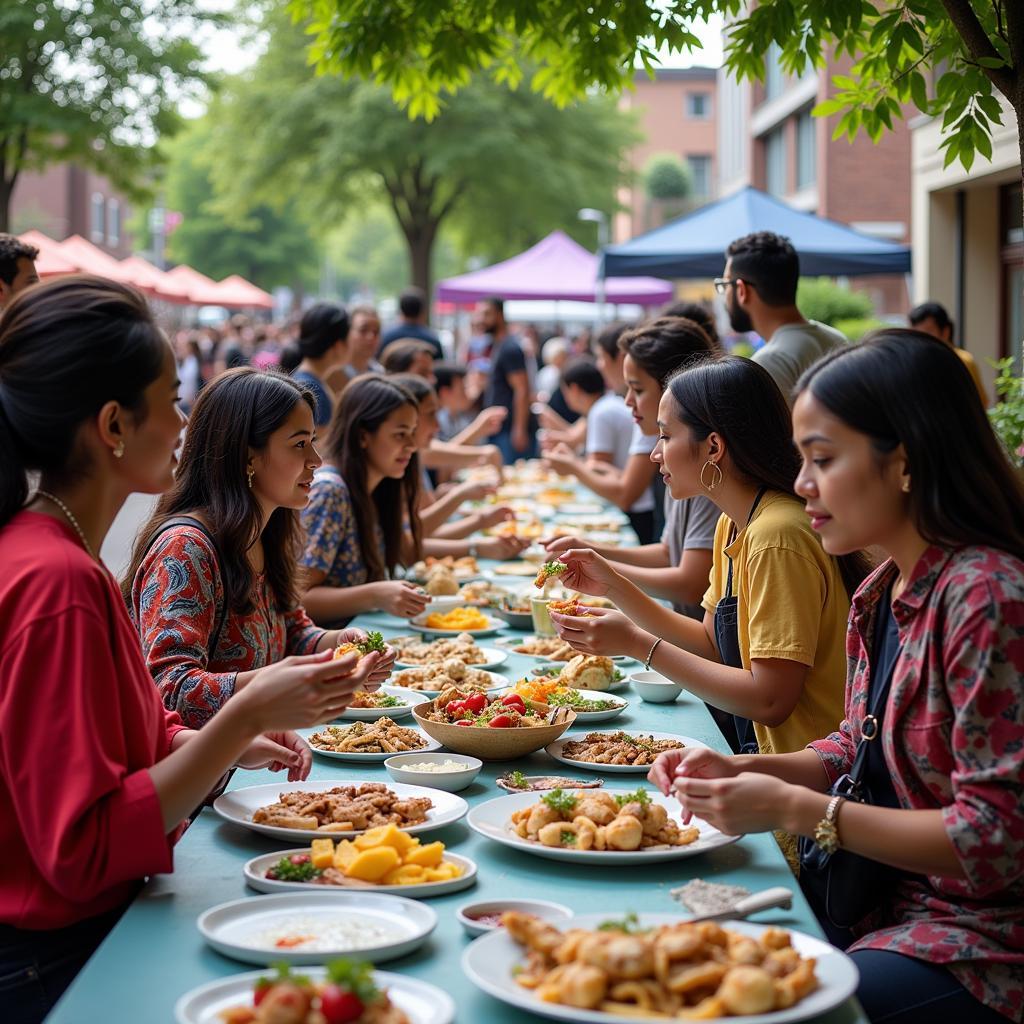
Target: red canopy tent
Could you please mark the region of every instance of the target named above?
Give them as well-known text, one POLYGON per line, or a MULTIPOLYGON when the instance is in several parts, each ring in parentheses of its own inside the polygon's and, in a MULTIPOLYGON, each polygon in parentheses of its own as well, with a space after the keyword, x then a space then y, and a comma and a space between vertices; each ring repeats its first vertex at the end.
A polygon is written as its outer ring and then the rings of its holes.
POLYGON ((144 291, 167 301, 180 304, 188 304, 190 300, 187 288, 173 277, 139 256, 130 256, 120 261, 120 266, 125 273, 129 274, 134 285, 144 291))
POLYGON ((78 268, 60 252, 60 243, 39 231, 32 229, 19 236, 22 241, 37 248, 40 252, 35 261, 36 270, 40 278, 76 273, 78 268))
POLYGON ((196 305, 224 305, 216 282, 190 267, 186 265, 180 265, 167 272, 167 276, 171 278, 186 290, 189 302, 196 305))
POLYGON ((124 284, 134 285, 130 272, 121 268, 119 261, 79 235, 73 235, 57 244, 59 254, 73 265, 80 272, 106 277, 124 284))
POLYGON ((271 295, 240 276, 236 274, 224 279, 216 286, 221 295, 220 304, 229 307, 241 307, 250 308, 273 309, 274 302, 271 295))

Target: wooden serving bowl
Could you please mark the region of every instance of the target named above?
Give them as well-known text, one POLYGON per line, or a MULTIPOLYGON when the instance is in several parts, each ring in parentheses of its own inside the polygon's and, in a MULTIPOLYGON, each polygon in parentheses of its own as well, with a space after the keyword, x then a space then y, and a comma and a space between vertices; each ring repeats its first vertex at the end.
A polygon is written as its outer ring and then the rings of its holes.
POLYGON ((429 720, 423 716, 435 708, 436 700, 413 706, 413 714, 418 724, 425 733, 453 752, 472 756, 484 761, 503 761, 516 759, 543 748, 560 737, 573 723, 576 717, 575 712, 570 710, 557 724, 520 728, 496 728, 473 726, 467 727, 429 720))

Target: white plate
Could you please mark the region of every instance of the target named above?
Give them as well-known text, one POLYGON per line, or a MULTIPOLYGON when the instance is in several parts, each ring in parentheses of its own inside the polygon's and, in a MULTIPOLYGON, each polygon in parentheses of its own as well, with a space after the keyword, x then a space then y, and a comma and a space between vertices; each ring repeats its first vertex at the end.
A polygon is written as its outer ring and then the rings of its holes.
MULTIPOLYGON (((503 929, 498 929, 478 938, 467 947, 462 958, 463 971, 475 985, 500 1001, 539 1016, 582 1024, 636 1024, 637 1017, 576 1008, 559 1004, 543 1002, 533 993, 514 982, 513 969, 524 961, 524 949, 503 929)), ((791 933, 794 948, 803 956, 815 958, 819 987, 791 1008, 763 1014, 728 1017, 729 1024, 784 1024, 818 1017, 842 1003, 855 992, 859 978, 857 969, 850 957, 820 939, 788 929, 791 933)), ((592 929, 615 914, 590 914, 571 918, 571 926, 592 929)), ((644 925, 653 926, 685 920, 682 915, 643 913, 638 916, 644 925)), ((725 928, 757 938, 767 926, 744 922, 724 923, 725 928)))
MULTIPOLYGON (((546 662, 551 662, 550 657, 546 655, 528 654, 514 650, 515 647, 531 640, 538 639, 534 633, 519 637, 503 637, 494 641, 495 644, 507 649, 511 653, 524 657, 546 662)), ((626 655, 610 656, 613 662, 620 664, 634 661, 626 655)), ((554 664, 564 665, 566 663, 558 662, 554 664)))
POLYGON ((438 917, 433 910, 411 899, 368 891, 339 889, 331 892, 327 887, 318 887, 319 892, 274 895, 236 900, 211 908, 199 916, 196 925, 206 941, 218 952, 237 960, 266 966, 280 960, 293 964, 315 964, 342 957, 379 963, 411 953, 424 943, 436 926, 438 917), (376 936, 377 942, 355 950, 343 945, 304 951, 295 947, 279 948, 267 936, 261 943, 258 937, 281 928, 285 933, 316 934, 320 928, 329 927, 337 922, 351 923, 361 928, 374 925, 388 934, 376 936))
MULTIPOLYGON (((587 725, 609 720, 618 716, 628 707, 629 702, 623 698, 612 695, 605 691, 589 691, 579 690, 578 692, 586 699, 602 700, 606 699, 616 704, 615 708, 599 711, 584 712, 576 710, 575 724, 587 725)), ((511 687, 507 692, 514 692, 511 687)), ((504 696, 504 693, 497 696, 504 696)))
MULTIPOLYGON (((281 793, 298 792, 324 792, 339 786, 357 786, 372 780, 357 780, 343 779, 270 784, 230 790, 215 799, 213 809, 226 820, 261 834, 288 841, 308 841, 320 837, 343 838, 355 836, 366 830, 354 830, 350 832, 325 832, 314 830, 294 829, 254 823, 251 816, 260 808, 277 802, 281 793)), ((396 783, 388 783, 388 788, 401 798, 429 797, 434 804, 427 812, 427 821, 404 827, 403 831, 413 834, 428 832, 459 820, 466 815, 468 808, 466 801, 456 795, 433 789, 396 783)))
POLYGON ((381 763, 397 753, 426 753, 442 749, 442 744, 430 737, 419 728, 411 726, 402 726, 417 733, 424 742, 423 746, 413 751, 369 752, 340 752, 324 750, 313 745, 310 741, 313 734, 321 731, 328 726, 298 730, 299 735, 306 741, 314 755, 327 759, 341 761, 359 763, 381 763))
POLYGON ((535 577, 541 563, 534 564, 521 559, 513 562, 500 563, 488 570, 490 577, 517 577, 526 578, 535 577))
MULTIPOLYGON (((651 765, 616 765, 575 760, 562 756, 561 750, 567 742, 584 738, 581 734, 567 734, 545 747, 546 752, 557 761, 575 768, 582 768, 591 771, 614 774, 648 774, 651 765)), ((652 736, 654 740, 665 740, 678 741, 680 746, 706 748, 707 745, 698 740, 680 735, 642 730, 620 730, 634 735, 652 736)))
POLYGON ((382 717, 389 717, 395 719, 410 715, 414 706, 425 702, 429 699, 418 692, 396 686, 385 686, 379 691, 406 701, 404 706, 392 707, 347 709, 334 721, 374 721, 382 717))
MULTIPOLYGON (((507 676, 497 673, 480 669, 477 671, 485 671, 490 678, 492 685, 485 692, 491 692, 509 687, 512 683, 507 676)), ((419 690, 415 692, 424 696, 428 701, 439 695, 442 691, 438 689, 433 689, 429 690, 419 690)), ((411 670, 405 669, 395 674, 394 679, 400 680, 403 672, 411 670)))
MULTIPOLYGON (((482 646, 478 645, 484 659, 481 663, 473 663, 470 667, 484 669, 492 669, 500 666, 508 660, 508 653, 493 647, 482 646)), ((411 668, 423 667, 402 661, 399 654, 394 666, 397 671, 411 668)))
POLYGON ((376 885, 371 889, 338 887, 307 882, 271 880, 265 877, 265 872, 284 856, 309 853, 309 847, 261 855, 251 859, 244 866, 243 871, 246 882, 251 888, 263 893, 302 892, 313 894, 350 893, 390 894, 419 899, 461 891, 476 883, 477 864, 469 858, 445 851, 444 860, 453 862, 463 868, 463 874, 458 878, 445 881, 410 885, 376 885))
MULTIPOLYGON (((614 681, 608 689, 604 691, 594 690, 585 690, 579 687, 574 687, 585 693, 607 693, 624 689, 628 687, 629 683, 628 677, 619 669, 615 670, 620 672, 621 678, 614 681)), ((560 670, 564 667, 564 663, 543 663, 530 669, 532 675, 538 677, 550 674, 551 669, 556 669, 555 676, 556 679, 560 674, 560 670)))
POLYGON ((506 625, 504 621, 489 615, 484 615, 488 622, 488 626, 475 629, 457 629, 437 628, 426 625, 427 613, 422 613, 410 620, 410 624, 425 634, 433 636, 452 637, 467 634, 475 637, 492 634, 504 629, 506 625))
MULTIPOLYGON (((700 837, 689 845, 632 851, 584 851, 567 847, 547 847, 537 842, 531 842, 516 835, 509 823, 514 812, 539 802, 545 791, 530 791, 519 793, 511 793, 474 806, 469 813, 467 824, 481 835, 502 844, 543 858, 595 865, 615 865, 649 863, 688 858, 736 842, 739 837, 725 835, 703 820, 695 818, 690 823, 700 829, 700 837)), ((652 802, 665 807, 671 819, 680 824, 681 807, 678 802, 653 790, 647 790, 652 802)), ((634 790, 602 788, 599 792, 607 792, 614 796, 634 790)), ((592 790, 581 790, 586 794, 592 790)))
POLYGON ((558 510, 559 514, 575 516, 586 516, 601 515, 604 509, 601 504, 594 502, 568 502, 562 504, 558 510))
MULTIPOLYGON (((255 980, 268 975, 266 971, 254 971, 222 978, 194 989, 179 998, 175 1006, 175 1019, 178 1024, 223 1024, 222 1012, 237 1006, 251 1006, 255 980)), ((378 972, 373 973, 376 985, 387 992, 392 1003, 409 1017, 411 1024, 450 1024, 455 1014, 455 1005, 449 995, 434 985, 390 972, 378 972)), ((316 981, 323 981, 326 977, 326 969, 322 967, 309 967, 301 972, 316 981)))

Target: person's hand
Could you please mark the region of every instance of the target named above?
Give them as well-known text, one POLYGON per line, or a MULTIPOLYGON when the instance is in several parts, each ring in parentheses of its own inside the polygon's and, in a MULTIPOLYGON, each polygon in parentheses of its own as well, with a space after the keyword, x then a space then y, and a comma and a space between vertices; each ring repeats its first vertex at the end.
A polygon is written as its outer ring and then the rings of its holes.
POLYGON ((369 679, 383 658, 379 651, 360 657, 353 651, 336 660, 331 649, 312 655, 292 656, 258 670, 244 688, 232 697, 224 709, 247 716, 253 734, 313 726, 337 717, 351 702, 356 691, 367 688, 369 679))
POLYGON ((517 537, 489 537, 477 543, 477 550, 481 556, 495 560, 506 560, 516 557, 525 549, 529 547, 530 541, 526 539, 517 537))
POLYGON ((573 649, 585 654, 610 656, 623 654, 633 657, 640 651, 647 652, 652 642, 649 635, 619 611, 607 609, 590 609, 586 616, 571 616, 549 610, 550 617, 560 638, 566 641, 573 649))
POLYGON ((498 471, 500 480, 504 466, 504 462, 500 448, 497 445, 490 444, 479 447, 480 454, 477 459, 477 465, 492 465, 496 467, 498 471))
POLYGON ((496 506, 490 509, 482 510, 477 513, 478 525, 477 529, 485 529, 507 521, 514 521, 516 517, 515 510, 507 506, 496 506))
POLYGON ((499 432, 508 415, 508 410, 500 406, 491 406, 481 411, 474 420, 471 428, 474 432, 479 431, 480 436, 489 437, 499 432))
POLYGON ((547 405, 545 405, 537 412, 537 416, 540 427, 553 431, 564 431, 567 425, 566 420, 547 405))
POLYGON ((542 541, 547 552, 553 555, 560 554, 573 549, 589 550, 592 546, 588 541, 575 536, 564 536, 542 541))
POLYGON ((768 831, 782 827, 789 794, 795 787, 773 776, 752 772, 742 772, 730 778, 705 778, 689 776, 676 776, 672 789, 684 810, 684 824, 693 816, 704 820, 725 834, 734 835, 768 831))
POLYGON ((564 475, 573 473, 578 463, 578 458, 571 448, 565 442, 560 442, 552 449, 545 452, 543 462, 550 468, 554 469, 564 475))
POLYGON ((496 483, 488 481, 468 481, 456 486, 452 491, 452 495, 458 495, 460 502, 467 501, 480 501, 495 494, 497 488, 496 483))
POLYGON ((669 796, 677 776, 697 777, 710 779, 732 777, 737 774, 732 758, 705 747, 689 747, 666 751, 658 756, 647 775, 648 780, 653 784, 665 795, 669 796))
POLYGON ((411 618, 421 613, 429 602, 430 597, 422 588, 404 580, 387 580, 375 584, 374 598, 377 608, 393 615, 404 618, 411 618))
POLYGON ((303 781, 308 777, 312 763, 312 756, 309 746, 292 730, 277 732, 270 732, 257 736, 238 760, 237 765, 242 768, 253 770, 263 768, 276 772, 287 769, 289 782, 303 781))
POLYGON ((606 596, 623 578, 606 559, 590 548, 570 548, 559 553, 559 561, 567 565, 567 570, 560 575, 559 580, 566 588, 593 596, 606 596))
POLYGON ((514 426, 511 432, 510 439, 512 448, 517 452, 521 453, 525 453, 529 446, 529 437, 526 428, 521 426, 514 426))

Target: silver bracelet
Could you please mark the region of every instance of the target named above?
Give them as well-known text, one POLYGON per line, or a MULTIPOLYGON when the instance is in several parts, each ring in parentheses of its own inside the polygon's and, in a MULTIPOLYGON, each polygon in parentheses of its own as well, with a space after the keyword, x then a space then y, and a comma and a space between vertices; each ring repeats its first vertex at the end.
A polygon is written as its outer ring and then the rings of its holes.
POLYGON ((657 648, 662 641, 663 638, 659 637, 654 642, 644 664, 645 670, 649 671, 651 668, 651 662, 657 648))

